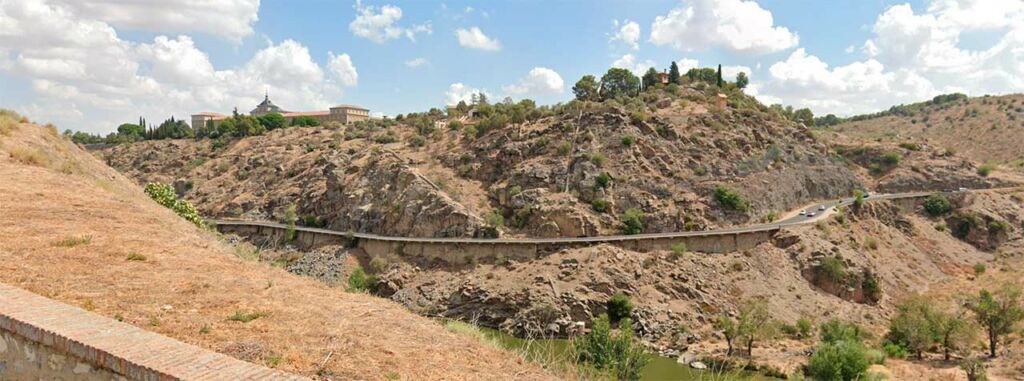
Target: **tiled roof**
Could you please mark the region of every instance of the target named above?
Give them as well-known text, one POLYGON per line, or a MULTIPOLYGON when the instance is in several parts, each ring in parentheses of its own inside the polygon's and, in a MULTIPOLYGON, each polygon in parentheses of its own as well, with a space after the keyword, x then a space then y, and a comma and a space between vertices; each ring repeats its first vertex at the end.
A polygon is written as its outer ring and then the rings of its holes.
POLYGON ((282 113, 282 116, 287 117, 310 116, 323 116, 331 114, 329 111, 311 111, 309 112, 290 112, 282 113))
POLYGON ((193 115, 203 116, 218 117, 222 117, 226 115, 214 112, 201 112, 193 115))

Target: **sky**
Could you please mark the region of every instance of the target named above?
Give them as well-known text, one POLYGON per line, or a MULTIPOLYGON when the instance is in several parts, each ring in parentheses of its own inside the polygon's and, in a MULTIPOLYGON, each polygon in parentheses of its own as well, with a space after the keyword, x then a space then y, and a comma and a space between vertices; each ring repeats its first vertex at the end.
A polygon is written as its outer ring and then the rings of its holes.
POLYGON ((798 0, 468 1, 185 0, 0 0, 0 107, 13 109, 40 123, 52 122, 60 128, 104 134, 141 117, 157 123, 171 116, 186 120, 197 112, 248 112, 268 93, 274 102, 288 111, 322 110, 343 103, 363 105, 376 115, 394 115, 457 103, 480 91, 494 100, 531 98, 542 104, 569 101, 573 84, 585 74, 602 75, 609 67, 624 67, 640 74, 651 66, 664 71, 673 60, 683 68, 722 65, 727 78, 746 71, 752 82, 746 91, 763 102, 811 108, 817 116, 832 113, 842 116, 884 110, 895 104, 918 102, 946 92, 962 92, 973 96, 1024 92, 1024 0, 846 0, 824 1, 798 0))

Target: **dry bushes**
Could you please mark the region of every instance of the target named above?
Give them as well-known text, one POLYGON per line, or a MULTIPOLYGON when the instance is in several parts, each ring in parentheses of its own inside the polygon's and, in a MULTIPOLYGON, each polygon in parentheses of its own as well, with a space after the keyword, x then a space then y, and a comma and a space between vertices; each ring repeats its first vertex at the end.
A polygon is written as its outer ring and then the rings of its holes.
POLYGON ((12 147, 9 151, 10 157, 16 161, 24 164, 42 167, 49 167, 51 160, 44 152, 34 149, 19 147, 12 147))
POLYGON ((0 108, 0 135, 5 136, 9 136, 14 129, 17 128, 18 124, 23 122, 27 122, 27 119, 13 111, 0 108))

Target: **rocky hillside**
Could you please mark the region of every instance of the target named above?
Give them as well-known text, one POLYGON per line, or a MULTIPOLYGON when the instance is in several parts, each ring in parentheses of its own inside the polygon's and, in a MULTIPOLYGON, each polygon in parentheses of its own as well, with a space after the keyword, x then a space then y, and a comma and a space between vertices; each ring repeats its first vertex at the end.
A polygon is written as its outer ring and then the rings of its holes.
MULTIPOLYGON (((285 128, 264 135, 231 140, 167 140, 118 145, 99 152, 109 164, 141 183, 156 181, 174 184, 180 195, 196 203, 205 216, 282 220, 288 207, 295 205, 302 224, 346 230, 413 236, 486 236, 503 235, 570 237, 620 233, 622 213, 632 208, 643 212, 644 232, 695 230, 760 221, 813 200, 850 195, 853 189, 875 186, 876 177, 863 175, 862 163, 839 156, 833 142, 779 116, 740 92, 731 93, 728 107, 716 108, 708 101, 714 94, 696 87, 684 87, 673 93, 666 90, 650 90, 637 97, 600 103, 578 102, 557 106, 524 122, 485 128, 480 120, 446 124, 442 119, 365 123, 345 127, 285 128), (724 206, 714 194, 717 187, 737 192, 740 202, 724 206)), ((923 169, 941 163, 945 171, 975 179, 973 165, 947 156, 927 156, 922 153, 904 161, 911 164, 920 155, 923 169)), ((885 188, 899 190, 940 185, 921 180, 918 172, 895 171, 884 179, 885 188)))
POLYGON ((858 116, 836 126, 835 131, 864 140, 927 145, 955 152, 976 162, 995 162, 1007 168, 1024 168, 1024 154, 1019 144, 1024 138, 1024 93, 1003 96, 963 97, 952 97, 903 106, 898 106, 889 111, 873 115, 858 116))
POLYGON ((59 135, 55 129, 4 120, 8 115, 0 112, 0 280, 8 284, 170 337, 245 360, 322 380, 354 379, 391 380, 398 378, 465 380, 501 379, 512 373, 523 379, 553 379, 550 375, 509 352, 500 351, 471 337, 451 332, 437 322, 413 314, 397 304, 363 294, 351 293, 256 262, 250 252, 236 251, 213 234, 195 226, 149 199, 137 185, 59 135))

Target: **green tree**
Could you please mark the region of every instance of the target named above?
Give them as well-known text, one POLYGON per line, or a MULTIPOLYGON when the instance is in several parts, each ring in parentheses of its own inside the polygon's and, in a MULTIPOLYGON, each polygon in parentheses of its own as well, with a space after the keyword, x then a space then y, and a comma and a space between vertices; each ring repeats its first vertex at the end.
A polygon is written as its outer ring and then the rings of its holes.
POLYGON ((587 364, 600 371, 610 373, 611 377, 618 380, 639 380, 640 372, 649 360, 643 345, 637 342, 631 319, 624 319, 619 322, 619 328, 616 334, 612 333, 610 321, 607 315, 601 315, 593 320, 591 331, 586 335, 578 336, 571 341, 571 350, 577 362, 587 364))
POLYGON ((655 85, 660 83, 660 77, 658 72, 655 68, 651 67, 645 73, 642 78, 642 89, 646 90, 655 85))
POLYGON ((669 71, 669 84, 679 84, 681 74, 678 66, 676 62, 672 61, 669 71))
POLYGON ((1024 310, 1021 306, 1021 289, 1011 284, 1006 284, 994 293, 984 289, 979 293, 979 297, 967 306, 974 313, 977 321, 986 331, 989 343, 989 356, 993 358, 997 357, 997 348, 1001 337, 1013 332, 1018 322, 1024 319, 1024 310))
POLYGON ((284 127, 288 124, 286 118, 279 113, 269 113, 258 117, 259 122, 267 131, 273 130, 284 127))
POLYGON ((607 307, 609 319, 614 323, 630 318, 633 310, 633 306, 628 296, 622 293, 616 293, 607 302, 607 307))
POLYGON ((144 139, 145 133, 145 128, 140 125, 133 124, 129 123, 124 123, 117 127, 117 131, 118 135, 128 138, 131 140, 140 140, 144 139))
POLYGON ((976 327, 969 321, 964 319, 962 310, 958 312, 949 312, 940 310, 935 312, 930 319, 930 324, 939 344, 943 351, 943 356, 946 361, 951 360, 951 351, 967 349, 969 345, 976 337, 976 327))
POLYGON ((606 99, 615 98, 619 96, 630 96, 636 94, 640 84, 640 80, 627 69, 621 68, 611 68, 602 76, 600 84, 602 99, 606 99))
POLYGON ((924 209, 932 216, 938 216, 946 213, 950 211, 952 207, 948 198, 941 194, 936 193, 929 196, 926 199, 923 204, 924 209))
POLYGON ((936 313, 932 305, 933 301, 917 295, 913 295, 903 300, 896 306, 897 312, 891 319, 887 338, 890 342, 900 345, 914 353, 919 360, 923 358, 923 352, 935 344, 937 339, 932 323, 936 313))
POLYGON ((306 127, 315 126, 320 126, 319 120, 311 116, 302 115, 304 116, 298 116, 293 118, 291 124, 293 126, 302 126, 306 127))
POLYGON ((804 125, 809 127, 814 125, 814 117, 813 113, 810 109, 806 108, 802 108, 793 112, 792 116, 792 120, 796 122, 804 125))
POLYGON ((744 89, 748 86, 749 82, 749 79, 746 73, 742 72, 739 72, 736 77, 736 86, 740 89, 744 89))
POLYGON ((593 75, 584 75, 580 80, 576 82, 572 89, 576 99, 583 101, 593 101, 598 99, 598 83, 596 79, 593 75))
POLYGON ((722 74, 722 67, 719 63, 718 68, 716 75, 716 85, 720 88, 724 87, 724 82, 722 74))
POLYGON ((723 185, 719 185, 714 190, 714 195, 717 201, 728 208, 739 211, 747 211, 749 208, 749 202, 741 196, 738 192, 723 185))
POLYGON ((640 210, 635 208, 631 208, 626 210, 624 214, 620 218, 622 223, 621 228, 624 234, 628 234, 629 235, 642 233, 644 229, 644 213, 640 210))
POLYGON ((817 346, 806 367, 806 374, 815 380, 828 381, 844 381, 863 380, 870 365, 865 354, 865 349, 861 343, 854 341, 841 340, 836 342, 823 342, 817 346))
POLYGON ((719 315, 713 323, 714 329, 721 331, 724 338, 727 344, 727 356, 731 356, 734 350, 734 346, 733 345, 734 341, 740 334, 739 326, 736 321, 726 314, 725 313, 719 315))
POLYGON ((763 299, 758 299, 746 302, 740 308, 738 319, 738 335, 744 342, 746 346, 747 356, 752 358, 752 350, 755 340, 763 340, 771 337, 774 332, 771 316, 768 310, 767 301, 763 299))

